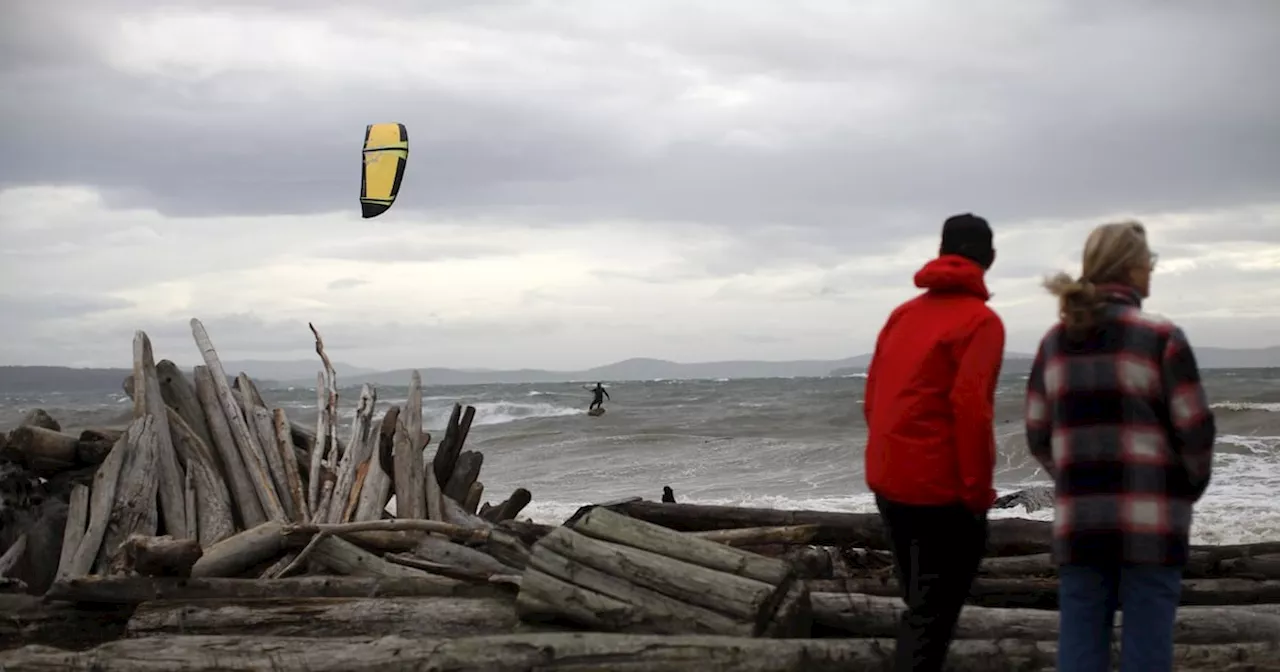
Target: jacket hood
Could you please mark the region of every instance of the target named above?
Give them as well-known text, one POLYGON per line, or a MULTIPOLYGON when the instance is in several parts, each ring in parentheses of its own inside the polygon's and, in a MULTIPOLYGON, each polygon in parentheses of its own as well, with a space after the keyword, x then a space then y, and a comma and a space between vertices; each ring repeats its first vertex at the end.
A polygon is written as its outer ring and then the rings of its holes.
POLYGON ((985 285, 984 269, 976 263, 964 257, 956 255, 942 255, 925 264, 914 276, 915 286, 931 291, 967 293, 986 300, 991 297, 985 285))

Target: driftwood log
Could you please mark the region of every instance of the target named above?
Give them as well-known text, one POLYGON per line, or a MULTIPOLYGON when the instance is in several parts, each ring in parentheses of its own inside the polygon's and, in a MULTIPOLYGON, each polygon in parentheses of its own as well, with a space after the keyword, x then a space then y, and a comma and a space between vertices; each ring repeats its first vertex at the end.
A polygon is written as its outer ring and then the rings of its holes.
POLYGON ((151 343, 146 333, 140 330, 135 333, 133 345, 134 405, 134 419, 150 417, 154 428, 154 438, 151 448, 155 456, 157 477, 155 486, 159 496, 159 518, 167 534, 179 539, 196 538, 196 531, 187 529, 188 520, 184 490, 185 477, 172 441, 168 410, 162 395, 151 343))
MULTIPOLYGON (((1280 544, 1273 542, 1262 542, 1250 544, 1192 547, 1184 574, 1185 578, 1231 578, 1280 579, 1280 544)), ((1017 556, 984 558, 980 567, 981 575, 995 577, 1051 577, 1057 574, 1057 565, 1048 552, 1017 556)))
POLYGON ((212 375, 207 366, 195 366, 193 376, 196 395, 207 421, 207 426, 212 443, 208 446, 216 452, 226 478, 236 520, 242 528, 252 527, 267 521, 253 479, 244 461, 222 407, 212 375))
MULTIPOLYGON (((114 490, 114 496, 107 508, 108 516, 100 547, 96 549, 97 559, 94 565, 100 573, 106 573, 115 565, 124 541, 134 534, 155 536, 158 526, 157 493, 159 478, 159 434, 154 423, 155 417, 144 413, 130 424, 125 435, 112 451, 121 453, 123 461, 114 490)), ((87 533, 80 549, 88 551, 84 544, 92 540, 87 533)), ((91 517, 93 504, 91 500, 91 517)))
MULTIPOLYGON (((1058 580, 1051 578, 1028 577, 1024 578, 977 578, 971 586, 968 604, 993 608, 1058 609, 1058 580)), ((1183 581, 1180 604, 1187 606, 1218 606, 1268 604, 1280 604, 1280 581, 1241 579, 1188 579, 1183 581)), ((895 579, 883 577, 854 579, 849 578, 809 581, 808 586, 812 593, 855 593, 887 597, 897 597, 902 593, 895 579)))
POLYGON ((499 597, 512 593, 511 588, 496 584, 477 584, 434 576, 365 577, 351 576, 312 576, 275 579, 197 578, 159 578, 135 576, 89 576, 55 582, 46 594, 48 600, 96 604, 135 604, 155 600, 186 601, 244 599, 367 598, 380 597, 499 597))
POLYGON ((36 408, 25 413, 19 422, 19 426, 31 426, 38 427, 56 432, 60 432, 62 428, 59 422, 51 416, 44 409, 36 408))
POLYGON ((214 416, 215 408, 220 410, 256 493, 265 519, 284 522, 287 518, 265 462, 263 450, 246 420, 227 379, 227 375, 203 323, 193 317, 190 323, 194 339, 205 363, 212 383, 213 404, 203 407, 207 416, 214 416))
MULTIPOLYGON (((1174 641, 1185 644, 1221 644, 1251 642, 1280 643, 1280 616, 1246 610, 1215 607, 1185 607, 1178 610, 1174 641)), ((891 637, 896 633, 905 608, 900 599, 856 594, 810 593, 815 625, 862 637, 891 637)), ((1057 641, 1059 613, 1051 611, 1026 609, 967 607, 962 611, 955 632, 956 639, 1057 641)))
POLYGON ((135 535, 128 538, 123 545, 122 564, 119 573, 126 574, 135 573, 145 576, 158 576, 185 577, 190 576, 192 566, 201 556, 202 552, 199 542, 193 539, 176 539, 170 536, 154 537, 135 535))
MULTIPOLYGON (((685 632, 759 636, 765 633, 796 580, 788 564, 685 535, 597 507, 576 520, 571 527, 560 527, 536 543, 522 582, 519 605, 524 618, 541 621, 552 615, 593 629, 630 632, 685 632)), ((782 623, 782 631, 807 630, 804 624, 782 623)), ((801 610, 791 616, 798 619, 808 615, 801 610)))
POLYGON ((36 425, 24 425, 16 428, 9 433, 5 450, 8 457, 29 469, 41 475, 46 475, 72 468, 78 463, 77 450, 80 442, 78 437, 66 434, 59 431, 36 425))
POLYGON ((496 506, 490 508, 482 514, 484 518, 496 523, 514 519, 532 500, 532 495, 529 490, 521 487, 515 489, 510 497, 496 506))
MULTIPOLYGON (((811 543, 840 546, 849 545, 864 548, 888 550, 887 539, 879 515, 805 510, 783 510, 656 502, 641 500, 608 505, 610 509, 636 519, 646 521, 679 531, 696 532, 741 528, 779 527, 802 525, 817 526, 811 543)), ((1048 552, 1052 535, 1050 523, 1023 519, 1010 518, 990 520, 987 556, 1023 555, 1048 552)))
MULTIPOLYGON (((63 603, 47 603, 37 596, 0 594, 0 659, 4 656, 4 650, 30 644, 43 644, 71 650, 85 649, 123 636, 127 622, 133 610, 133 605, 99 605, 93 608, 85 608, 63 603)), ((4 669, 4 663, 0 661, 0 669, 4 669)))
MULTIPOLYGON (((893 641, 880 639, 786 640, 693 636, 654 636, 615 634, 548 633, 451 639, 361 638, 324 639, 217 636, 171 636, 128 639, 104 644, 81 653, 36 646, 0 653, 0 666, 16 671, 123 672, 260 672, 264 670, 322 672, 385 671, 433 669, 501 672, 607 670, 625 669, 629 672, 707 672, 712 669, 739 672, 838 672, 892 669, 893 641)), ((950 649, 948 661, 951 672, 999 672, 1054 669, 1057 648, 1050 642, 988 642, 956 641, 950 649)), ((1177 646, 1174 665, 1181 672, 1231 672, 1239 669, 1276 671, 1280 648, 1273 644, 1177 646)))
POLYGON ((483 598, 431 597, 383 597, 373 598, 331 598, 177 601, 158 601, 141 604, 128 623, 128 636, 139 637, 165 634, 330 637, 368 636, 437 637, 475 636, 511 633, 519 624, 512 596, 483 598))

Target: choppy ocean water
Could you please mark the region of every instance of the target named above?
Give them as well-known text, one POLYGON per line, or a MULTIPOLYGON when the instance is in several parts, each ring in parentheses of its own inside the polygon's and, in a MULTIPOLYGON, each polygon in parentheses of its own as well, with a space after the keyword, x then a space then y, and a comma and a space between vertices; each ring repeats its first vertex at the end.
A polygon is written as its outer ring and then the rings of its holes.
MULTIPOLYGON (((777 379, 607 382, 612 398, 605 416, 593 419, 584 414, 591 395, 577 383, 427 387, 424 392, 425 426, 439 439, 455 400, 477 408, 468 444, 486 454, 481 476, 487 500, 500 501, 518 486, 532 490, 534 500, 524 514, 538 521, 559 522, 582 504, 635 495, 658 499, 663 485, 671 485, 680 501, 850 511, 874 510, 861 472, 865 427, 861 414, 861 377, 777 379)), ((1280 370, 1206 370, 1207 388, 1217 414, 1219 435, 1213 482, 1197 509, 1193 534, 1197 543, 1238 543, 1280 539, 1280 370)), ((122 393, 0 396, 0 428, 11 428, 29 408, 44 407, 67 428, 125 424, 131 407, 122 393)), ((999 448, 997 486, 1001 493, 1048 480, 1026 453, 1021 426, 1023 375, 1007 375, 1001 382, 995 416, 999 448)), ((300 388, 262 390, 269 403, 284 408, 293 421, 315 424, 315 390, 300 388)), ((379 387, 378 413, 405 401, 406 387, 379 387)), ((359 390, 354 386, 340 390, 345 435, 359 390)), ((994 512, 994 516, 1027 516, 1020 509, 994 512)), ((1029 517, 1051 520, 1053 511, 1039 511, 1029 517)))

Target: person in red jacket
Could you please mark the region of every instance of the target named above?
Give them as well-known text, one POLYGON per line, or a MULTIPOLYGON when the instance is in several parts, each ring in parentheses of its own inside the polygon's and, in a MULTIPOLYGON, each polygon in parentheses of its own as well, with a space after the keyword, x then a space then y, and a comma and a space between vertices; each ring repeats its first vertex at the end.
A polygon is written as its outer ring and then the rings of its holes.
POLYGON ((995 452, 993 421, 994 393, 1003 357, 1005 334, 1001 319, 986 303, 989 297, 984 278, 995 257, 991 230, 985 219, 967 213, 948 218, 944 224, 939 256, 925 265, 914 277, 915 285, 926 291, 893 310, 879 334, 867 375, 863 406, 869 433, 865 453, 865 473, 892 548, 906 610, 899 628, 895 669, 900 672, 942 670, 956 622, 984 552, 987 533, 986 514, 996 496, 992 486, 995 452))

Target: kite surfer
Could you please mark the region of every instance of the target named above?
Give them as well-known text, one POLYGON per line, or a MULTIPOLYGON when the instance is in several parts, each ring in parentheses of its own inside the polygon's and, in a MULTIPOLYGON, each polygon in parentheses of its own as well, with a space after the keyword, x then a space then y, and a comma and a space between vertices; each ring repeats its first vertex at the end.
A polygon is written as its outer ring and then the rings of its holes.
POLYGON ((599 381, 594 388, 583 388, 588 389, 593 393, 593 400, 589 406, 589 411, 593 410, 598 407, 602 407, 604 399, 608 398, 612 400, 607 391, 599 381))

